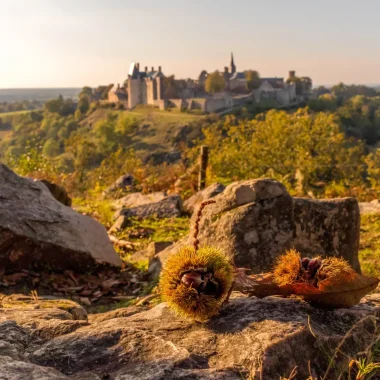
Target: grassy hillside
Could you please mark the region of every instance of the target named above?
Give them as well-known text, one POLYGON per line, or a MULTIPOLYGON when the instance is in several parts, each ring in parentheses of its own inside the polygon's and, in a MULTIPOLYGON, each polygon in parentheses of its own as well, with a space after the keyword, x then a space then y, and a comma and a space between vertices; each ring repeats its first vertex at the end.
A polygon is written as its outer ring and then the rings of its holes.
POLYGON ((135 125, 130 134, 131 141, 129 147, 135 150, 139 155, 144 157, 148 154, 172 150, 175 144, 179 141, 179 136, 185 127, 192 125, 185 132, 186 140, 190 141, 198 138, 200 133, 201 123, 205 121, 205 117, 203 116, 177 112, 159 111, 158 109, 147 107, 139 107, 131 111, 120 110, 112 111, 105 109, 97 109, 82 121, 80 122, 81 126, 86 126, 93 129, 109 117, 110 114, 118 118, 123 117, 132 121, 135 125))

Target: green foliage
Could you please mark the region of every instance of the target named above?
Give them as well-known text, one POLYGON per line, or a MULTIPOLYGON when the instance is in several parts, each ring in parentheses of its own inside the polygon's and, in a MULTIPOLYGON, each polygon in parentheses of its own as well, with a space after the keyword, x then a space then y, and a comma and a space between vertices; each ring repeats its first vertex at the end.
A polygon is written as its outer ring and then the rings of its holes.
POLYGON ((61 96, 56 99, 51 100, 45 103, 45 108, 48 112, 55 113, 59 114, 59 115, 64 117, 66 116, 73 115, 75 112, 75 107, 73 101, 69 99, 64 100, 62 96, 61 96))
POLYGON ((336 85, 331 88, 331 92, 337 97, 338 97, 344 100, 359 95, 363 95, 369 97, 377 96, 378 94, 376 90, 372 88, 362 85, 346 85, 342 82, 337 85, 336 85))
POLYGON ((258 72, 253 70, 249 70, 244 73, 247 83, 247 89, 251 91, 260 87, 261 83, 260 76, 258 72))
POLYGON ((345 138, 334 116, 321 113, 317 114, 310 114, 306 108, 291 114, 284 111, 270 111, 265 115, 260 115, 251 121, 240 121, 233 117, 226 118, 224 123, 220 122, 204 130, 205 143, 210 146, 210 168, 209 172, 212 179, 226 183, 235 180, 264 177, 270 177, 278 179, 294 189, 301 184, 303 194, 314 189, 319 182, 337 183, 341 182, 351 186, 362 183, 363 177, 363 161, 364 149, 363 144, 345 138), (297 172, 301 174, 302 179, 297 178, 297 172))
POLYGON ((380 214, 372 214, 368 215, 363 215, 361 219, 361 237, 359 253, 359 258, 362 270, 364 275, 372 276, 376 277, 380 277, 380 264, 379 260, 380 254, 380 248, 379 244, 380 238, 380 214))
POLYGON ((178 86, 176 81, 174 75, 168 77, 164 77, 163 81, 164 97, 166 99, 170 99, 177 98, 178 96, 178 86))
POLYGON ((110 201, 102 199, 100 199, 99 189, 95 188, 93 192, 89 192, 88 197, 84 198, 73 198, 73 207, 79 212, 83 214, 89 215, 107 227, 111 227, 113 223, 113 218, 114 212, 110 201))
POLYGON ((60 154, 60 143, 55 140, 51 138, 47 140, 46 140, 45 144, 44 144, 42 152, 45 156, 50 157, 54 157, 60 154))
POLYGON ((139 220, 131 217, 129 226, 121 232, 117 234, 118 238, 134 242, 138 241, 140 243, 144 246, 152 241, 157 242, 172 242, 177 241, 185 237, 189 231, 189 218, 185 217, 175 218, 168 218, 162 219, 152 217, 139 220), (146 231, 147 233, 140 234, 139 231, 146 231))
POLYGON ((43 154, 42 150, 42 146, 37 143, 39 142, 35 141, 27 141, 26 152, 21 154, 17 157, 13 156, 12 155, 8 156, 8 162, 12 169, 16 171, 19 175, 25 176, 30 175, 38 179, 43 178, 48 180, 56 176, 56 169, 54 163, 47 156, 43 154))
POLYGON ((225 82, 224 78, 220 73, 219 71, 215 71, 214 73, 208 75, 207 80, 206 78, 205 88, 206 92, 212 93, 216 93, 224 91, 225 87, 225 82))

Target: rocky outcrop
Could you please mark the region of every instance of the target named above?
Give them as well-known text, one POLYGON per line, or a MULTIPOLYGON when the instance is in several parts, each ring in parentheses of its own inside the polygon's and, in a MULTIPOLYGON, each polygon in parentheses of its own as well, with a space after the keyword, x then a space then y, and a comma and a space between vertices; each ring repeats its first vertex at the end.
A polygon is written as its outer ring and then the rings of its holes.
POLYGON ((149 203, 138 206, 137 207, 127 208, 120 211, 120 215, 116 217, 123 216, 128 218, 132 217, 143 218, 155 217, 159 218, 163 218, 178 217, 182 215, 183 211, 183 203, 181 197, 177 195, 168 196, 157 202, 149 203))
POLYGON ((84 216, 63 205, 56 200, 44 184, 17 175, 4 165, 0 165, 0 272, 16 269, 48 268, 60 271, 70 269, 80 272, 86 271, 94 267, 98 262, 121 266, 121 261, 118 255, 114 250, 104 227, 90 217, 84 216))
POLYGON ((366 298, 362 303, 351 309, 331 310, 316 309, 297 299, 284 299, 273 297, 261 300, 236 296, 224 307, 219 315, 205 324, 184 320, 174 315, 164 303, 149 310, 135 306, 95 316, 88 321, 75 321, 70 314, 56 309, 27 310, 17 309, 11 315, 0 308, 0 377, 5 380, 18 379, 102 379, 123 380, 221 379, 236 380, 244 378, 278 380, 282 376, 287 377, 297 366, 296 380, 304 380, 310 376, 309 367, 314 378, 334 379, 335 375, 347 370, 349 361, 359 353, 366 351, 377 338, 379 331, 376 320, 380 315, 380 295, 376 294, 366 298), (80 322, 84 324, 72 330, 61 328, 69 322, 80 322), (45 327, 48 322, 57 327, 51 336, 45 334, 45 327), (331 358, 333 362, 332 372, 327 373, 331 358), (339 351, 335 351, 339 344, 339 351))
MULTIPOLYGON (((317 255, 342 257, 349 261, 356 270, 360 271, 358 256, 360 225, 360 215, 357 201, 352 198, 325 200, 316 200, 296 198, 292 198, 282 184, 276 181, 268 179, 259 179, 240 182, 232 184, 226 188, 224 192, 214 198, 217 203, 206 207, 200 225, 200 238, 201 246, 209 245, 218 247, 227 255, 231 256, 237 266, 250 268, 256 273, 271 270, 276 258, 286 250, 292 248, 300 250, 303 256, 312 256, 317 255)), ((158 254, 151 263, 151 272, 157 276, 158 272, 167 258, 181 246, 192 244, 193 230, 190 237, 179 242, 158 254)), ((190 225, 194 226, 195 214, 190 225)))
POLYGON ((225 186, 221 184, 217 183, 213 184, 214 185, 209 186, 205 189, 198 192, 192 196, 187 200, 184 203, 184 207, 185 211, 191 214, 192 214, 198 205, 204 201, 205 201, 214 197, 221 193, 225 190, 225 186))

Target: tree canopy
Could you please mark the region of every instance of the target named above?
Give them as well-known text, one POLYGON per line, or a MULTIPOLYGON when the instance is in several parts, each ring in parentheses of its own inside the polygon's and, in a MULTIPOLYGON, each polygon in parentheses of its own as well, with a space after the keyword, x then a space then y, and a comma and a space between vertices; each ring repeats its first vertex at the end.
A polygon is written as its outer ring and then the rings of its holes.
POLYGON ((225 87, 225 80, 223 76, 221 75, 219 71, 215 71, 214 73, 209 74, 206 80, 205 87, 206 92, 212 93, 216 93, 224 91, 225 87))

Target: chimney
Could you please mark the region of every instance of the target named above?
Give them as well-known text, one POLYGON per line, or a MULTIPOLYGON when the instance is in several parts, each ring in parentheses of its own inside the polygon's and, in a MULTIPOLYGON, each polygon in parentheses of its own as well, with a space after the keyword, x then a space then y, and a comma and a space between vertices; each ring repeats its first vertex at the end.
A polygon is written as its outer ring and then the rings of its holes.
POLYGON ((224 70, 225 73, 228 73, 229 72, 229 68, 227 67, 225 67, 224 70))
POLYGON ((296 72, 293 70, 291 71, 289 71, 289 78, 291 78, 296 76, 296 72))
POLYGON ((154 72, 154 67, 152 65, 151 71, 154 72))
POLYGON ((120 89, 120 84, 118 84, 117 87, 117 89, 120 89))
POLYGON ((146 65, 145 67, 145 71, 147 74, 148 70, 148 67, 146 65))
POLYGON ((159 73, 163 72, 162 71, 162 67, 160 65, 158 68, 159 73))

